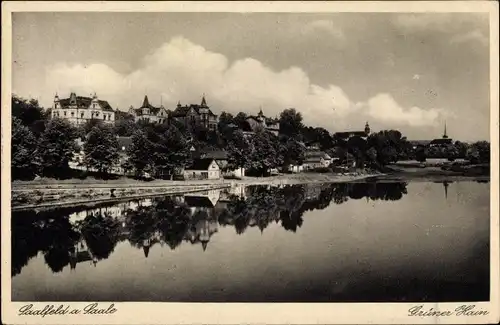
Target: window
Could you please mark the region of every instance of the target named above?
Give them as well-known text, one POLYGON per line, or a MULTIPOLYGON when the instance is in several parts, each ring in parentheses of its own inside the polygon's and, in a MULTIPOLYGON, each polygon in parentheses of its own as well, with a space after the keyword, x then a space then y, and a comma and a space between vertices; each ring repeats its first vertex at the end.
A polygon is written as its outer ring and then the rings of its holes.
POLYGON ((81 113, 81 118, 84 118, 84 112, 81 113))
POLYGON ((71 112, 71 117, 74 117, 74 112, 71 112))
POLYGON ((64 110, 64 116, 68 115, 67 114, 66 110, 65 112, 64 110))
POLYGON ((96 108, 96 104, 93 104, 93 108, 95 109, 96 108))

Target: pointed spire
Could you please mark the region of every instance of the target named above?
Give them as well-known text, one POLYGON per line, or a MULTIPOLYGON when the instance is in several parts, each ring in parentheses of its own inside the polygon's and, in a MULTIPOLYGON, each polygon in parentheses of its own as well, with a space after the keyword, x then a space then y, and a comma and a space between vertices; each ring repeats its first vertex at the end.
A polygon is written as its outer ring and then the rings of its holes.
POLYGON ((206 251, 208 243, 207 241, 203 241, 202 243, 203 251, 206 251))
POLYGON ((179 107, 180 109, 181 105, 180 100, 179 102, 178 100, 177 107, 179 107))
POLYGON ((444 127, 444 131, 443 138, 448 138, 447 133, 446 121, 445 120, 444 127))
POLYGON ((149 103, 147 95, 145 95, 142 107, 148 107, 149 105, 149 103))
POLYGON ((201 104, 202 107, 207 107, 206 98, 205 100, 205 95, 204 93, 202 99, 201 104))
POLYGON ((443 182, 445 193, 445 199, 447 199, 448 193, 448 189, 449 183, 445 181, 446 182, 443 182))

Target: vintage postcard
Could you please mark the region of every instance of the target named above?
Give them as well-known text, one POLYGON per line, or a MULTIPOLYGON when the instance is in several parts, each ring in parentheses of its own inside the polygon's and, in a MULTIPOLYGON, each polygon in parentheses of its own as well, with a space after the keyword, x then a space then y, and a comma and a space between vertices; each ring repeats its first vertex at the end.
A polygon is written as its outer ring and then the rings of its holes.
POLYGON ((2 2, 2 324, 482 324, 499 322, 499 190, 498 3, 493 1, 441 2, 207 2, 13 2, 2 2))

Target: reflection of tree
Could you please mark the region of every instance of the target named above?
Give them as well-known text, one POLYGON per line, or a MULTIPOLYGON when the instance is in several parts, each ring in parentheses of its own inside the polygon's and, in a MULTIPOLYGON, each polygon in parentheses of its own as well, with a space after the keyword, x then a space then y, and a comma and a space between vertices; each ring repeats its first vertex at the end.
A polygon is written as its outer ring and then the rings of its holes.
POLYGON ((159 220, 158 227, 162 235, 163 239, 171 249, 174 249, 181 244, 182 241, 189 228, 190 212, 187 206, 175 203, 172 199, 169 198, 162 201, 156 207, 159 220))
POLYGON ((44 240, 48 245, 44 253, 45 261, 54 273, 62 271, 65 266, 69 264, 69 255, 80 235, 74 230, 67 217, 61 217, 63 218, 49 219, 44 228, 43 235, 44 240))
POLYGON ((303 225, 305 212, 328 207, 332 201, 336 204, 341 204, 351 199, 356 200, 366 197, 372 200, 380 200, 393 201, 401 199, 407 192, 406 183, 336 183, 338 184, 274 187, 255 186, 248 189, 246 198, 230 195, 226 204, 218 207, 217 214, 209 208, 195 209, 194 216, 187 204, 169 197, 155 200, 151 206, 140 206, 123 211, 117 219, 103 213, 91 213, 83 220, 72 225, 68 217, 73 211, 69 209, 37 213, 33 211, 13 213, 12 222, 12 276, 17 275, 30 259, 40 251, 44 252, 44 260, 53 272, 60 272, 70 261, 75 245, 83 238, 91 255, 97 260, 109 258, 119 240, 125 238, 135 247, 145 249, 146 257, 150 247, 158 242, 167 244, 171 249, 175 249, 184 241, 194 244, 205 241, 217 231, 215 224, 233 226, 237 234, 242 234, 249 228, 255 227, 263 231, 272 223, 280 224, 285 230, 295 232, 303 225), (204 239, 199 239, 200 233, 204 239))
POLYGON ((12 213, 11 225, 12 243, 11 247, 12 261, 11 268, 12 276, 19 274, 24 266, 26 266, 29 260, 37 255, 41 245, 40 243, 40 239, 43 233, 39 224, 35 222, 35 218, 36 213, 33 211, 26 212, 22 211, 23 212, 16 212, 12 213))
POLYGON ((90 213, 83 221, 81 225, 81 231, 89 250, 97 260, 107 259, 114 250, 119 238, 119 225, 118 221, 107 214, 107 213, 90 213))
POLYGON ((129 210, 126 215, 127 217, 127 226, 129 230, 129 234, 128 239, 131 244, 140 248, 143 246, 144 241, 149 240, 152 238, 157 228, 157 221, 154 214, 154 210, 150 207, 145 207, 141 206, 134 210, 129 210))

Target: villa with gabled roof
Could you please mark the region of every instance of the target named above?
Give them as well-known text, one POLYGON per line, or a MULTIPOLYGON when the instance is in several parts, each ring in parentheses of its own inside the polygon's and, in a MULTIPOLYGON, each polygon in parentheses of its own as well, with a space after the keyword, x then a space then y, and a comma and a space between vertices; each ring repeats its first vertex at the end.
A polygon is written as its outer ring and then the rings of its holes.
POLYGON ((100 120, 106 123, 114 124, 115 120, 115 112, 114 110, 107 101, 99 99, 95 92, 91 97, 78 96, 73 91, 68 98, 61 98, 56 94, 54 98, 54 101, 51 113, 51 118, 63 118, 75 125, 81 125, 90 120, 100 120))
POLYGON ((170 112, 169 117, 180 122, 187 127, 195 125, 201 126, 209 130, 217 130, 218 116, 213 113, 208 106, 204 95, 200 105, 196 104, 192 104, 183 106, 179 101, 176 108, 174 111, 170 112))
POLYGON ((162 105, 158 107, 151 105, 148 99, 148 95, 145 95, 143 102, 140 108, 135 108, 131 106, 128 113, 133 114, 135 122, 142 121, 153 123, 165 123, 168 119, 169 113, 162 105))

